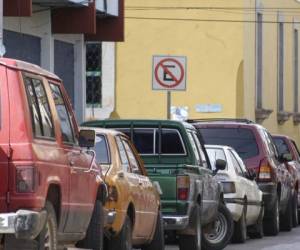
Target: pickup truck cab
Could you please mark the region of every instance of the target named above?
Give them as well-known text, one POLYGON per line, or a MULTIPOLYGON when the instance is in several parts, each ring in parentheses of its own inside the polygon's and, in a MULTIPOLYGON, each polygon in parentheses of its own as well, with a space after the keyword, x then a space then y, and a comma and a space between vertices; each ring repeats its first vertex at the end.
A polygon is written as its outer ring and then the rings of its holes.
POLYGON ((104 180, 107 185, 108 191, 108 198, 104 208, 107 212, 108 216, 104 226, 108 250, 132 250, 132 247, 139 248, 143 250, 164 250, 164 238, 163 223, 161 215, 161 209, 159 189, 156 184, 151 182, 144 167, 143 163, 134 147, 127 136, 117 131, 106 129, 95 128, 96 137, 96 141, 94 149, 96 153, 96 161, 102 168, 104 176, 104 180))
MULTIPOLYGON (((104 121, 90 121, 83 124, 84 126, 112 128, 120 131, 124 133, 129 137, 136 147, 144 162, 149 175, 153 181, 159 182, 162 190, 162 208, 165 230, 175 232, 179 237, 179 244, 180 250, 199 250, 201 246, 201 228, 205 231, 210 231, 214 227, 214 223, 218 216, 218 209, 223 203, 223 198, 222 187, 213 177, 213 172, 207 159, 203 145, 199 142, 195 128, 187 123, 175 121, 161 120, 106 120, 104 121)), ((231 237, 232 225, 230 215, 225 229, 226 235, 217 243, 220 249, 224 248, 227 244, 231 237)), ((202 245, 207 249, 211 249, 212 241, 203 240, 202 245)))
POLYGON ((71 244, 77 244, 83 247, 98 250, 102 250, 103 218, 103 211, 102 206, 106 199, 106 189, 102 179, 101 169, 95 164, 93 152, 84 150, 79 146, 93 146, 95 136, 94 131, 86 130, 79 133, 76 121, 67 95, 60 79, 53 74, 44 70, 37 66, 16 60, 0 58, 0 88, 1 92, 0 105, 1 110, 0 115, 0 208, 0 236, 5 249, 32 249, 43 249, 56 250, 58 245, 71 244), (91 223, 91 218, 98 225, 91 223), (89 189, 88 193, 82 190, 89 189), (95 235, 94 231, 101 234, 95 235))

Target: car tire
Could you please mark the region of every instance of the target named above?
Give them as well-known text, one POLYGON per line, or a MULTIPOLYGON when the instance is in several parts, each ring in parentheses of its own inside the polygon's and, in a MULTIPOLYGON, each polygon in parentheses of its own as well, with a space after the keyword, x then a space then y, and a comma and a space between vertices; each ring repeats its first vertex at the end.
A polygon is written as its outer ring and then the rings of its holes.
POLYGON ((292 218, 293 222, 293 227, 297 227, 298 225, 298 219, 299 221, 298 214, 298 194, 295 192, 293 199, 293 214, 292 218))
POLYGON ((281 215, 280 220, 280 230, 282 231, 286 231, 288 232, 292 230, 293 226, 293 199, 289 199, 285 212, 281 215))
POLYGON ((269 211, 264 215, 268 214, 270 216, 264 218, 263 224, 264 234, 268 236, 274 236, 278 235, 280 228, 280 220, 279 207, 279 203, 278 196, 275 201, 275 205, 273 206, 271 211, 269 211))
POLYGON ((246 217, 246 213, 245 209, 244 209, 240 218, 237 222, 234 222, 234 232, 232 238, 232 242, 235 243, 245 243, 245 242, 247 238, 247 228, 246 217))
POLYGON ((232 217, 230 212, 226 206, 222 202, 219 206, 217 220, 215 223, 216 227, 212 233, 203 233, 202 236, 202 246, 203 250, 221 250, 225 248, 229 243, 232 237, 233 233, 234 225, 232 217))
POLYGON ((141 248, 143 250, 163 250, 165 249, 164 232, 162 216, 161 212, 159 210, 158 214, 156 224, 155 232, 152 240, 150 244, 146 245, 141 248))
POLYGON ((195 235, 179 235, 179 250, 201 250, 202 231, 201 226, 201 214, 200 207, 197 207, 196 209, 195 222, 194 220, 195 226, 195 235))
POLYGON ((108 250, 132 250, 133 246, 132 245, 132 224, 130 219, 128 215, 125 218, 125 220, 122 228, 118 235, 114 237, 110 238, 110 239, 108 242, 108 250))
POLYGON ((55 211, 51 202, 47 201, 44 209, 47 214, 46 222, 44 227, 36 239, 32 240, 18 239, 13 235, 5 235, 4 242, 4 250, 16 250, 20 249, 25 250, 58 250, 57 231, 57 224, 56 215, 55 211))
POLYGON ((248 232, 248 236, 252 239, 260 239, 264 237, 263 222, 264 211, 264 207, 261 207, 260 215, 259 216, 256 225, 250 226, 248 232))
POLYGON ((80 248, 85 248, 95 250, 103 250, 104 230, 104 211, 103 206, 101 201, 97 200, 95 203, 93 212, 91 220, 88 228, 86 234, 85 238, 77 243, 76 246, 80 248))

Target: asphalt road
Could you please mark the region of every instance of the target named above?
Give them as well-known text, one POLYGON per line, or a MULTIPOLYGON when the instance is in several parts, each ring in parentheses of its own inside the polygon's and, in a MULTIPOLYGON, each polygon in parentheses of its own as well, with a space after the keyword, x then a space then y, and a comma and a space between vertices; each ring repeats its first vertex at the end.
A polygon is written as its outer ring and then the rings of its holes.
MULTIPOLYGON (((244 244, 232 244, 226 247, 225 250, 299 250, 300 248, 300 227, 293 229, 292 232, 282 232, 276 237, 264 237, 263 239, 259 240, 250 240, 250 239, 244 244)), ((169 246, 165 249, 168 250, 178 250, 180 249, 176 246, 169 246)))

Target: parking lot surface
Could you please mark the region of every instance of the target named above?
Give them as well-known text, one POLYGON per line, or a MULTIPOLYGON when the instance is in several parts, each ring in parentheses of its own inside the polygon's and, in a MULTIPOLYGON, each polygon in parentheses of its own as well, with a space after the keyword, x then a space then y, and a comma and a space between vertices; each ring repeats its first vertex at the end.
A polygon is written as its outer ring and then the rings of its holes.
MULTIPOLYGON (((295 250, 300 249, 300 227, 297 228, 292 230, 292 232, 282 232, 276 237, 264 237, 263 239, 259 240, 247 240, 246 244, 232 244, 225 248, 225 250, 295 250)), ((178 250, 180 249, 176 246, 168 246, 167 245, 166 250, 178 250)))

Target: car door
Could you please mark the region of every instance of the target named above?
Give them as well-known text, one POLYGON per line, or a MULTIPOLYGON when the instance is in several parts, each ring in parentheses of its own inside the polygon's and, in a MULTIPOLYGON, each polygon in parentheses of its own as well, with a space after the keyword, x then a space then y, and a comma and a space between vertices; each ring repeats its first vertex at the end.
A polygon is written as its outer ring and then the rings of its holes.
POLYGON ((202 203, 203 204, 202 211, 202 223, 205 224, 211 221, 217 213, 219 196, 218 198, 218 181, 213 178, 213 174, 212 170, 208 168, 208 165, 202 148, 199 140, 195 131, 188 131, 188 135, 190 140, 197 159, 201 174, 200 177, 203 184, 202 203))
POLYGON ((133 229, 133 238, 139 238, 143 237, 143 215, 143 202, 145 198, 141 187, 142 183, 138 175, 132 172, 132 156, 129 149, 128 143, 126 138, 122 136, 117 136, 116 139, 117 144, 119 149, 123 164, 127 166, 127 171, 125 174, 126 178, 128 181, 130 192, 131 199, 132 199, 135 211, 135 223, 133 229))
POLYGON ((256 180, 251 180, 249 179, 250 175, 245 165, 239 156, 235 151, 231 150, 228 150, 231 152, 232 156, 234 159, 235 163, 240 170, 240 174, 242 185, 243 185, 245 189, 245 193, 247 197, 247 222, 252 224, 256 221, 260 213, 261 207, 261 192, 258 187, 255 181, 256 180))
POLYGON ((148 238, 152 231, 154 227, 154 222, 156 222, 157 207, 156 198, 154 193, 152 184, 147 176, 144 176, 144 172, 140 165, 139 161, 136 156, 137 154, 129 140, 123 137, 122 140, 125 147, 130 164, 131 168, 131 173, 138 179, 139 187, 139 198, 139 202, 141 202, 140 206, 141 210, 140 212, 142 219, 148 223, 142 223, 139 229, 139 236, 146 237, 148 238))
POLYGON ((61 146, 64 152, 65 158, 65 167, 69 169, 69 196, 67 221, 64 230, 67 233, 72 233, 85 232, 89 222, 93 209, 97 190, 95 189, 96 185, 96 175, 98 174, 93 171, 89 172, 88 171, 92 162, 92 157, 87 154, 78 146, 77 137, 77 128, 75 124, 74 117, 66 98, 63 93, 64 93, 59 85, 54 83, 50 83, 50 87, 55 104, 57 115, 60 121, 61 135, 61 146))

